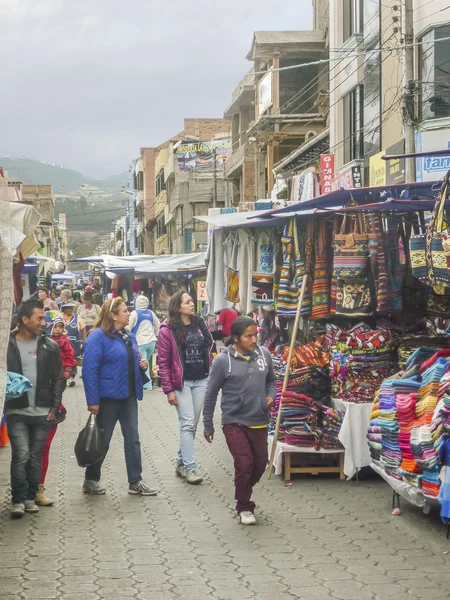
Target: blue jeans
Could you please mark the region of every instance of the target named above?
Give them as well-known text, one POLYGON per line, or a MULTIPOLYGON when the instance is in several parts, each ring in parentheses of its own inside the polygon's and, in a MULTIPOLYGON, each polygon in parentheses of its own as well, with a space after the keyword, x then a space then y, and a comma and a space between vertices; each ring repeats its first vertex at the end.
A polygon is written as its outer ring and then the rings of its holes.
POLYGON ((155 350, 156 346, 156 341, 143 345, 139 346, 139 351, 143 359, 148 360, 149 364, 146 374, 150 381, 144 385, 144 389, 152 389, 152 380, 150 372, 150 360, 155 350))
POLYGON ((124 449, 126 466, 129 483, 133 483, 142 479, 141 475, 142 471, 142 466, 141 453, 138 429, 138 403, 135 397, 131 397, 123 400, 111 399, 100 399, 100 405, 97 422, 103 433, 105 446, 105 457, 101 460, 85 469, 85 480, 99 481, 101 477, 101 471, 102 465, 108 451, 111 439, 117 422, 121 423, 120 424, 124 440, 124 449))
POLYGON ((8 435, 11 443, 11 494, 13 503, 23 503, 27 500, 34 500, 38 489, 41 474, 43 453, 49 430, 51 425, 46 416, 31 416, 12 414, 7 416, 8 435))
POLYGON ((178 402, 177 409, 180 427, 180 444, 177 459, 177 464, 184 466, 186 472, 194 471, 197 467, 194 452, 194 441, 197 427, 203 407, 207 380, 185 381, 182 391, 175 391, 178 402))

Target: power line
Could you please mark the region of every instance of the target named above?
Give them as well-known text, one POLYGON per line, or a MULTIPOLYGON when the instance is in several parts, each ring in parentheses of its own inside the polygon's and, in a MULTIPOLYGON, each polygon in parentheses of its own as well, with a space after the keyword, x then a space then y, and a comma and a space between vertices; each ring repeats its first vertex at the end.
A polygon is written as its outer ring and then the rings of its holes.
MULTIPOLYGON (((419 41, 388 48, 383 47, 373 50, 356 51, 353 49, 344 49, 340 48, 334 49, 329 49, 329 52, 342 53, 348 52, 346 57, 357 58, 375 52, 383 53, 384 52, 392 52, 409 48, 418 47, 423 45, 424 41, 419 41)), ((333 61, 342 61, 343 57, 335 57, 337 58, 321 59, 314 61, 283 67, 273 68, 273 67, 264 71, 255 72, 254 75, 264 75, 271 72, 279 72, 311 66, 323 64, 328 64, 333 61)), ((450 35, 449 37, 441 38, 435 41, 435 43, 442 42, 450 40, 450 35)))

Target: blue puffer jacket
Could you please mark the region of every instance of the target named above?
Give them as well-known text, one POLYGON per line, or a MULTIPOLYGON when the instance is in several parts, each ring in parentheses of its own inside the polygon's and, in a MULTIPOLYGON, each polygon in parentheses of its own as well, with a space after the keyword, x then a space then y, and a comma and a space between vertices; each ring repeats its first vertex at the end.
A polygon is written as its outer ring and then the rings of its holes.
MULTIPOLYGON (((82 378, 84 383, 87 405, 99 405, 100 398, 123 399, 129 396, 128 384, 128 356, 125 342, 117 332, 113 330, 116 335, 114 339, 110 338, 100 329, 94 329, 88 336, 84 346, 84 354, 82 372, 82 378)), ((135 383, 137 400, 141 400, 143 396, 143 383, 139 363, 138 348, 135 336, 131 332, 125 331, 132 341, 135 369, 135 383)))

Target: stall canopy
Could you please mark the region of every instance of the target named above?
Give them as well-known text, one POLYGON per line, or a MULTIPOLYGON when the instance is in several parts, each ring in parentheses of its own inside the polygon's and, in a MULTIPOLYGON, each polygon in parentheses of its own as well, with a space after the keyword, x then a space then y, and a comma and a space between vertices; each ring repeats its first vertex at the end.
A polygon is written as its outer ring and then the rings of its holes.
POLYGON ((357 188, 346 190, 341 189, 313 199, 281 208, 258 214, 258 219, 271 219, 297 215, 303 215, 307 211, 317 209, 338 209, 353 201, 358 205, 380 203, 385 203, 388 199, 403 200, 433 200, 439 191, 439 182, 418 182, 410 184, 399 184, 390 186, 386 186, 363 188, 357 188))
POLYGON ((54 274, 52 274, 52 280, 57 281, 67 281, 72 280, 77 278, 77 274, 69 271, 65 271, 64 273, 54 274))
POLYGON ((126 257, 120 257, 109 255, 96 256, 77 259, 77 262, 85 262, 96 263, 113 272, 124 272, 124 270, 129 270, 142 275, 149 275, 164 274, 182 272, 191 272, 205 270, 205 253, 194 253, 190 254, 165 255, 157 256, 149 256, 141 255, 126 257))
MULTIPOLYGON (((259 211, 239 212, 228 213, 216 215, 208 215, 193 217, 197 220, 205 222, 214 227, 219 228, 240 228, 244 227, 259 228, 263 228, 269 225, 266 218, 259 218, 264 212, 260 210, 259 211)), ((283 226, 289 218, 284 215, 277 219, 273 219, 270 223, 270 227, 283 226)), ((313 211, 312 210, 308 212, 312 215, 313 211)))

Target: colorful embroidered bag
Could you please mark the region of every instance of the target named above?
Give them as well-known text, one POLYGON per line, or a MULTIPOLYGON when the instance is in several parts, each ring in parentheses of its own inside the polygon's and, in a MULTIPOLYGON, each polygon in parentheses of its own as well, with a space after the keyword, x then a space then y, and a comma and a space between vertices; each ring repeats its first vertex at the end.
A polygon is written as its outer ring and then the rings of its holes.
POLYGON ((334 248, 333 272, 336 277, 346 279, 351 278, 364 277, 367 273, 369 253, 368 242, 368 235, 363 232, 362 220, 358 215, 353 218, 353 226, 349 233, 345 233, 347 222, 349 218, 347 212, 342 222, 340 232, 334 236, 333 250, 334 248))

